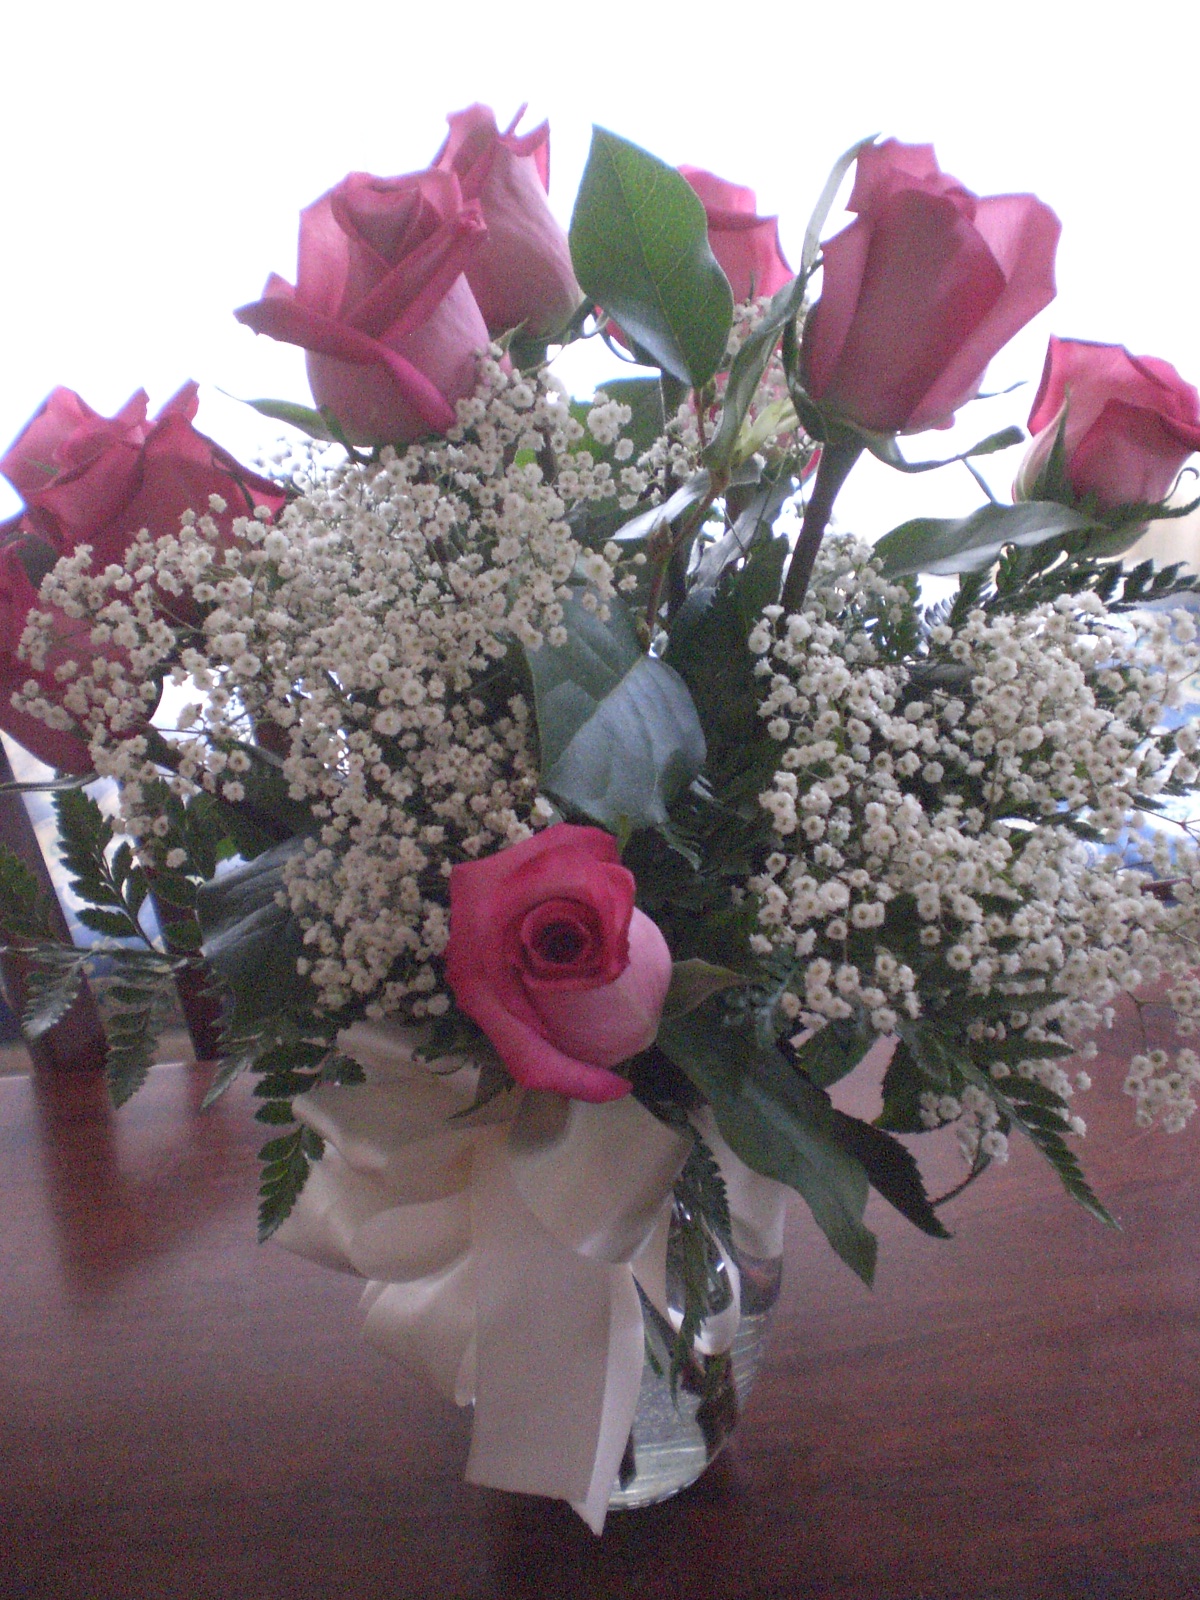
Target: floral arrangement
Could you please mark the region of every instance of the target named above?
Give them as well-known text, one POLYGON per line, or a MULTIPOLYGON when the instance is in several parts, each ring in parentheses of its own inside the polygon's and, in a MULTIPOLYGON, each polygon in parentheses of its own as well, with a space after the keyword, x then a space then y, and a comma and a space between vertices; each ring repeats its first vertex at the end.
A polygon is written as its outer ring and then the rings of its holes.
MULTIPOLYGON (((618 1479, 653 1323, 670 1380, 714 1399, 753 1264, 777 1254, 780 1186, 800 1192, 835 1250, 869 1283, 876 1244, 862 1217, 871 1186, 926 1233, 946 1232, 905 1136, 953 1125, 971 1183, 1023 1135, 1102 1221, 1076 1156, 1087 1061, 1120 996, 1159 984, 1185 1036, 1199 1019, 1200 859, 1177 802, 1196 786, 1200 737, 1175 709, 1199 663, 1190 575, 1120 559, 1167 503, 1200 436, 1200 399, 1166 362, 1083 341, 1052 338, 1012 501, 994 496, 978 463, 1024 436, 1011 427, 959 455, 987 498, 965 519, 910 519, 872 547, 831 526, 837 494, 863 453, 913 473, 898 437, 944 426, 979 392, 990 357, 1053 297, 1057 218, 1030 194, 979 198, 938 168, 931 147, 866 141, 837 162, 792 269, 752 192, 597 130, 567 239, 547 208, 548 129, 521 134, 479 105, 459 114, 428 171, 393 179, 354 173, 302 213, 296 286, 276 277, 237 317, 256 332, 304 347, 314 403, 254 402, 309 436, 254 474, 193 429, 194 385, 148 422, 143 394, 110 421, 57 389, 0 463, 26 502, 0 546, 7 600, 0 725, 50 765, 66 859, 96 943, 84 951, 53 944, 21 863, 0 859, 0 909, 8 950, 32 971, 27 1030, 61 1019, 90 969, 104 991, 113 1097, 124 1100, 146 1076, 163 992, 200 971, 223 997, 222 1052, 211 1094, 251 1071, 266 1125, 261 1232, 370 1279, 368 1330, 476 1407, 473 1478, 567 1497, 597 1527, 618 1479), (557 1362, 589 1316, 606 1331, 565 1383, 556 1428, 588 1414, 548 1466, 511 1421, 546 1377, 524 1361, 500 1263, 547 1322, 557 1362), (556 377, 552 358, 578 339, 600 340, 634 368, 580 401, 556 377), (881 1115, 870 1124, 836 1110, 828 1091, 888 1040, 881 1115), (850 225, 822 241, 828 212, 853 167, 850 225), (922 574, 957 580, 945 599, 923 598, 922 574), (114 779, 109 814, 84 789, 114 779)), ((1136 1056, 1126 1081, 1139 1125, 1178 1129, 1194 1109, 1200 1061, 1188 1050, 1136 1056)))

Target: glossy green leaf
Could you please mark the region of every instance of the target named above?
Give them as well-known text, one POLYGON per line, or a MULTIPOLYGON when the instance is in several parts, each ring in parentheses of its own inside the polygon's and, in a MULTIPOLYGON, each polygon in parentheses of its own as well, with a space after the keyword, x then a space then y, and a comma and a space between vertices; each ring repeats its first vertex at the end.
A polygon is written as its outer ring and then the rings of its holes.
POLYGON ((841 155, 833 165, 808 224, 802 248, 800 277, 807 279, 816 263, 820 245, 820 236, 844 179, 862 151, 873 145, 878 135, 874 134, 858 141, 841 155))
POLYGON ((907 459, 901 452, 897 438, 890 434, 879 434, 851 425, 851 431, 876 458, 899 471, 910 474, 917 474, 936 470, 945 466, 968 461, 976 457, 989 455, 1021 443, 1025 438, 1024 430, 1014 425, 992 434, 961 452, 949 457, 914 462, 907 459))
POLYGON ((338 433, 324 414, 319 410, 283 400, 265 399, 254 399, 244 402, 259 414, 292 427, 321 442, 338 442, 338 433))
POLYGON ((712 377, 722 359, 732 319, 733 302, 730 287, 709 246, 704 207, 691 187, 674 169, 641 148, 601 128, 596 128, 570 226, 570 246, 576 275, 583 290, 615 320, 637 345, 674 377, 699 388, 712 377))
POLYGON ((626 610, 614 597, 609 621, 604 622, 576 596, 564 608, 568 642, 559 648, 546 644, 527 654, 534 685, 544 787, 550 795, 615 833, 666 823, 669 805, 704 764, 704 736, 686 685, 671 666, 642 652, 626 610))
POLYGON ((310 985, 295 969, 304 949, 302 931, 291 911, 276 904, 275 895, 282 886, 284 865, 303 847, 303 841, 291 839, 200 888, 197 912, 204 939, 203 954, 234 997, 233 1013, 227 1025, 227 1035, 234 1038, 310 996, 310 985))
POLYGON ((711 471, 725 473, 734 465, 737 442, 744 419, 757 392, 772 354, 786 326, 793 321, 803 303, 806 279, 797 277, 777 291, 760 323, 744 341, 731 365, 725 389, 721 419, 713 439, 703 453, 703 459, 711 471))
POLYGON ((1005 546, 1030 547, 1065 535, 1085 532, 1094 525, 1094 519, 1054 502, 1037 501, 1013 505, 987 504, 963 519, 917 518, 904 523, 884 536, 875 547, 874 556, 881 561, 885 575, 894 578, 921 573, 944 575, 981 570, 991 565, 1005 546))
POLYGON ((657 1044, 709 1101, 723 1137, 738 1156, 755 1171, 792 1186, 803 1196, 834 1249, 867 1284, 873 1280, 877 1240, 862 1221, 869 1187, 865 1167, 843 1142, 829 1098, 791 1068, 778 1052, 761 1048, 747 1033, 721 1026, 719 1017, 710 1006, 660 1026, 657 1044))
POLYGON ((888 1132, 836 1110, 834 1116, 838 1133, 845 1145, 865 1167, 872 1187, 890 1204, 915 1226, 932 1237, 949 1238, 950 1234, 938 1217, 927 1195, 918 1165, 912 1153, 888 1132))
POLYGON ((691 958, 673 963, 671 979, 662 1013, 664 1019, 669 1020, 682 1016, 695 1009, 714 994, 733 986, 739 986, 750 981, 747 977, 729 968, 711 963, 699 958, 691 958))

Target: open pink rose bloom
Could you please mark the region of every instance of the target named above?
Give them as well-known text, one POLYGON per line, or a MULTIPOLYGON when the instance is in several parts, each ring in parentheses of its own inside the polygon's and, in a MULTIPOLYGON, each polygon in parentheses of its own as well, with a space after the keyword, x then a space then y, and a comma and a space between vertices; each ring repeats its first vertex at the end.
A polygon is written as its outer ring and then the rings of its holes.
POLYGON ((657 924, 634 907, 635 878, 619 861, 616 840, 600 829, 560 824, 493 855, 455 866, 450 877, 451 913, 446 975, 459 1007, 484 1030, 518 1083, 594 1103, 627 1095, 631 1082, 610 1070, 654 1041, 671 974, 671 955, 657 924))
POLYGON ((1055 295, 1053 266, 1060 225, 1053 211, 1030 194, 978 198, 938 167, 931 145, 912 146, 889 140, 861 151, 848 209, 857 214, 852 224, 822 246, 822 296, 807 321, 801 346, 805 384, 813 399, 861 426, 881 433, 913 432, 950 423, 955 409, 976 394, 993 355, 1055 295))
POLYGON ((1121 346, 1051 337, 1040 386, 1028 424, 1034 441, 1019 474, 1016 493, 1026 498, 1051 453, 1065 406, 1065 469, 1073 491, 1081 500, 1091 497, 1102 510, 1132 503, 1162 501, 1187 458, 1200 447, 1200 395, 1168 362, 1152 357, 1135 357, 1121 346))
MULTIPOLYGON (((92 546, 95 569, 122 562, 134 536, 144 528, 157 539, 177 535, 184 511, 211 514, 210 496, 219 496, 226 508, 214 516, 222 539, 231 538, 233 521, 263 507, 275 515, 288 499, 281 486, 249 471, 192 425, 198 406, 198 385, 189 382, 150 420, 146 393, 139 390, 113 418, 102 417, 69 388, 55 388, 0 461, 0 471, 22 496, 26 506, 0 530, 0 725, 38 758, 57 768, 79 773, 92 769, 87 745, 71 731, 56 729, 12 706, 12 694, 32 678, 53 702, 62 699, 62 683, 53 670, 68 662, 85 663, 98 653, 90 638, 91 622, 56 614, 56 644, 43 671, 35 671, 16 655, 29 611, 41 608, 35 580, 83 543, 92 546)), ((177 596, 177 611, 187 603, 177 596)))
POLYGON ((455 423, 455 403, 475 391, 479 360, 493 336, 525 323, 533 333, 549 333, 567 319, 582 297, 572 273, 568 243, 546 204, 550 137, 545 123, 527 135, 498 131, 491 109, 478 105, 449 117, 451 132, 430 170, 391 178, 353 172, 301 213, 297 284, 272 275, 261 299, 235 313, 252 330, 305 348, 312 396, 334 414, 354 444, 401 444, 450 429, 455 423))

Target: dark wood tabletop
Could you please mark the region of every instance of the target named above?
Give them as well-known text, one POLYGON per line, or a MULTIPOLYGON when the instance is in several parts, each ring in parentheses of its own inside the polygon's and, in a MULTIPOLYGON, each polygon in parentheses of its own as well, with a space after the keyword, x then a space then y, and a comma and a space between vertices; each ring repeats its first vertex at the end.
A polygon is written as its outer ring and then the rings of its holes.
MULTIPOLYGON (((613 1516, 600 1540, 564 1505, 462 1484, 470 1419, 358 1339, 357 1282, 254 1243, 255 1148, 261 1137, 242 1084, 206 1113, 197 1109, 207 1073, 191 1066, 159 1067, 134 1102, 113 1114, 92 1075, 0 1079, 0 1589, 3 1600, 393 1600, 397 1597, 631 1597, 892 1600, 1188 1600, 1200 1591, 1200 1128, 1175 1136, 1135 1131, 1120 1062, 1141 1037, 1131 1010, 1093 1071, 1084 1154, 1090 1175, 1124 1229, 1111 1234, 1070 1203, 1028 1147, 947 1207, 952 1242, 922 1237, 873 1199, 869 1218, 882 1239, 877 1287, 869 1292, 833 1257, 798 1201, 790 1214, 784 1289, 767 1361, 731 1446, 694 1487, 661 1507, 613 1516)), ((954 1181, 955 1161, 944 1148, 932 1158, 934 1186, 954 1181)))

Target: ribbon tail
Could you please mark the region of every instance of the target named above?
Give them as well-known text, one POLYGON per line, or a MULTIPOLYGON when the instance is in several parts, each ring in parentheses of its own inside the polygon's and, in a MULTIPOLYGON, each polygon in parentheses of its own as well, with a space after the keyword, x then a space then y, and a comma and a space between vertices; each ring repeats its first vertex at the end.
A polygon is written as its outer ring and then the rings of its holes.
POLYGON ((528 1209, 515 1186, 506 1150, 492 1145, 477 1159, 472 1192, 472 1227, 478 1334, 475 1419, 466 1479, 477 1485, 559 1498, 586 1508, 590 1526, 602 1521, 598 1500, 607 1501, 627 1438, 640 1380, 644 1352, 636 1297, 629 1266, 582 1257, 553 1236, 528 1209))
POLYGON ((632 1273, 627 1270, 615 1272, 610 1279, 609 1347, 601 1425, 591 1482, 586 1497, 569 1502, 595 1535, 602 1534, 610 1498, 634 1421, 643 1372, 645 1340, 642 1312, 632 1273))

